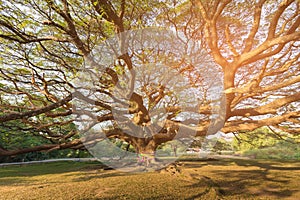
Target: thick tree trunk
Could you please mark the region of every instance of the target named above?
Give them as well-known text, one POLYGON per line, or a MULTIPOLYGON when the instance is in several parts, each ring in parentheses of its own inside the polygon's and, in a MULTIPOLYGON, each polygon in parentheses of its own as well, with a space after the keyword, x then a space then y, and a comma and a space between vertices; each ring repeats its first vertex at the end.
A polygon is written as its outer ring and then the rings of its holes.
POLYGON ((138 154, 139 153, 153 155, 158 145, 152 138, 138 138, 134 140, 133 141, 132 143, 135 148, 138 154))
POLYGON ((132 144, 135 148, 138 155, 138 162, 148 167, 149 165, 150 164, 156 161, 155 156, 155 151, 158 146, 158 145, 153 138, 138 138, 133 140, 132 144))

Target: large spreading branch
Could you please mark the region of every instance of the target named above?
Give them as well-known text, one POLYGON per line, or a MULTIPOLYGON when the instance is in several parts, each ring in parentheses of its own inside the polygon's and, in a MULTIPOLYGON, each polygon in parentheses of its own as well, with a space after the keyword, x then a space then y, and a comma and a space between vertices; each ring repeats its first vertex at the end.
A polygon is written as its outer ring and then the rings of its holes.
POLYGON ((72 94, 71 94, 66 97, 58 101, 57 102, 47 106, 30 111, 25 112, 21 113, 13 113, 6 115, 1 115, 0 118, 0 123, 3 122, 11 121, 13 120, 27 118, 39 115, 50 111, 60 107, 66 104, 72 100, 72 94))

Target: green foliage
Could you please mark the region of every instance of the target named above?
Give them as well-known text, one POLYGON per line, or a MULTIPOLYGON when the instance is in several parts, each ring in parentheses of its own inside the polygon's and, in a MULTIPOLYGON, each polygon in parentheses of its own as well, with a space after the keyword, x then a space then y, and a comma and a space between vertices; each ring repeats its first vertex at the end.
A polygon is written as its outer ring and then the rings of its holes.
POLYGON ((251 132, 241 133, 233 141, 233 145, 236 151, 241 153, 246 156, 261 159, 300 159, 300 150, 299 137, 293 137, 284 133, 274 134, 270 129, 266 127, 261 128, 251 132))
POLYGON ((232 141, 228 141, 221 137, 222 138, 217 137, 207 138, 206 139, 198 137, 194 141, 191 145, 191 147, 196 148, 200 148, 203 150, 210 151, 214 153, 218 153, 221 154, 223 150, 224 151, 232 151, 233 147, 232 146, 232 141))
POLYGON ((65 149, 63 150, 55 150, 48 152, 32 152, 24 154, 20 154, 15 156, 4 156, 0 158, 0 163, 9 162, 18 162, 35 161, 49 159, 69 158, 86 158, 91 157, 90 153, 88 151, 84 150, 79 150, 65 149))
POLYGON ((232 151, 232 147, 231 142, 224 140, 226 139, 220 138, 217 138, 213 140, 217 140, 214 142, 215 141, 210 142, 213 144, 212 149, 213 152, 221 154, 223 150, 224 151, 232 151))
POLYGON ((182 142, 178 140, 173 140, 175 141, 170 141, 166 143, 164 143, 157 148, 158 149, 157 154, 159 156, 175 156, 175 157, 179 156, 183 154, 185 154, 187 148, 185 144, 182 142))
POLYGON ((284 141, 280 141, 282 142, 278 142, 275 146, 259 149, 254 149, 248 150, 244 152, 244 155, 247 156, 259 159, 291 159, 300 160, 300 146, 299 144, 295 144, 288 142, 284 141))
POLYGON ((128 152, 135 152, 135 150, 133 146, 128 144, 128 143, 116 138, 110 138, 112 139, 102 141, 97 143, 96 145, 89 149, 92 153, 93 155, 97 155, 98 159, 100 157, 118 157, 121 155, 126 156, 128 152))
POLYGON ((254 149, 267 147, 275 145, 279 140, 271 131, 270 129, 266 127, 262 127, 253 131, 240 133, 233 141, 233 146, 235 150, 243 152, 243 151, 248 150, 254 149))
MULTIPOLYGON (((7 122, 4 124, 0 125, 0 147, 6 149, 11 150, 24 149, 47 144, 51 144, 51 142, 36 130, 34 128, 23 125, 19 119, 14 121, 7 122)), ((4 156, 0 158, 0 162, 11 162, 28 161, 41 160, 55 158, 80 157, 90 157, 90 154, 86 151, 80 150, 67 149, 63 150, 55 150, 48 152, 32 152, 18 155, 14 156, 4 156)), ((66 134, 70 131, 76 129, 75 124, 71 123, 67 124, 63 130, 60 130, 60 133, 66 134)))

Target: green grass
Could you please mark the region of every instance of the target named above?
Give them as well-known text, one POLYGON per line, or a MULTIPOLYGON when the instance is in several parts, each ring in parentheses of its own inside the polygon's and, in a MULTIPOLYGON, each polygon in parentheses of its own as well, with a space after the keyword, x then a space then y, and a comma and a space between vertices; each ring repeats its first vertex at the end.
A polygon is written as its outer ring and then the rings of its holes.
POLYGON ((0 199, 11 199, 15 200, 22 199, 260 199, 297 199, 300 195, 300 190, 298 184, 300 181, 300 163, 295 161, 284 161, 250 160, 228 159, 220 160, 203 160, 183 161, 184 165, 181 169, 181 173, 174 175, 164 172, 128 173, 115 170, 104 170, 102 165, 96 162, 83 163, 75 162, 64 162, 4 167, 0 168, 0 199))

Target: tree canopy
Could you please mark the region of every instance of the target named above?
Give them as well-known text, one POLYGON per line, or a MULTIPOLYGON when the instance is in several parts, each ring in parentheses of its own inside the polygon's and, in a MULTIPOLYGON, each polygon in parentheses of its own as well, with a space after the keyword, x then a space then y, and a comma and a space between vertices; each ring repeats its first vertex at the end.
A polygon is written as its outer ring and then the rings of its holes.
POLYGON ((139 152, 152 153, 159 145, 177 138, 213 134, 220 128, 223 133, 234 133, 242 131, 251 131, 264 126, 271 126, 275 131, 298 135, 300 131, 300 71, 299 58, 300 20, 298 0, 273 1, 201 0, 182 1, 164 0, 121 0, 117 1, 97 0, 56 0, 10 1, 0 0, 0 135, 0 156, 6 156, 35 151, 46 151, 71 148, 79 149, 94 145, 104 138, 117 138, 129 143, 139 152), (15 134, 40 138, 45 143, 17 148, 10 148, 5 142, 10 140, 15 134), (137 49, 132 48, 140 42, 137 38, 129 39, 133 35, 147 28, 154 28, 148 31, 151 44, 142 41, 137 49), (122 50, 113 61, 107 62, 115 44, 122 50), (214 91, 214 86, 210 83, 221 83, 224 92, 214 91), (172 31, 171 37, 163 31, 158 31, 156 37, 152 37, 158 29, 172 31), (92 132, 97 125, 102 127, 102 133, 92 132), (83 129, 89 129, 90 134, 85 135, 83 129), (110 53, 106 54, 107 47, 111 47, 110 53))

